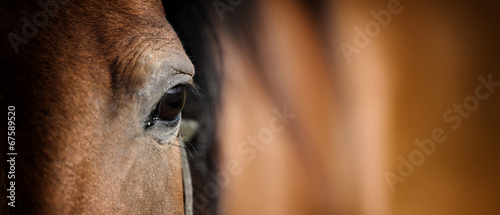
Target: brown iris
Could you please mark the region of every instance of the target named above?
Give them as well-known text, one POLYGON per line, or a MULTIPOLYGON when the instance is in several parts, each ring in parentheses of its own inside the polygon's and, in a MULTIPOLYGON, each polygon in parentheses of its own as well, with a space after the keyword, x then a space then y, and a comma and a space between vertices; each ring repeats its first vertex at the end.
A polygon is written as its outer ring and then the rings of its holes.
POLYGON ((178 85, 168 90, 163 96, 159 102, 157 107, 155 111, 153 111, 153 118, 152 116, 153 121, 160 121, 166 123, 176 123, 180 117, 180 114, 184 106, 186 98, 186 91, 184 85, 178 85))

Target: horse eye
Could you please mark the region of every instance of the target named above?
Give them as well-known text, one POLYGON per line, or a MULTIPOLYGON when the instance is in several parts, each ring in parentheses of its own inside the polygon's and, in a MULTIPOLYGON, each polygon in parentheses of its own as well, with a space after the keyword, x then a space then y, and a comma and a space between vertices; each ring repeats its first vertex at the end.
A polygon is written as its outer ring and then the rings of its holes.
POLYGON ((169 123, 173 123, 177 122, 180 117, 180 114, 184 106, 186 98, 186 91, 184 85, 178 85, 168 90, 163 96, 158 104, 157 108, 154 112, 153 120, 158 122, 158 120, 169 123))

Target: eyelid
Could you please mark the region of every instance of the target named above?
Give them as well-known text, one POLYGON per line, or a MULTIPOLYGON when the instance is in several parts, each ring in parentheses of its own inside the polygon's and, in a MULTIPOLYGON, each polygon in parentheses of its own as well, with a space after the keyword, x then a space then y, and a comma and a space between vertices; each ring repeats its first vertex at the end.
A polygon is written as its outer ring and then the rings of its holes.
POLYGON ((166 86, 165 87, 161 93, 162 95, 168 91, 169 90, 177 86, 182 85, 189 85, 193 83, 193 80, 191 76, 183 73, 177 73, 173 75, 169 78, 169 79, 164 86, 166 86))
MULTIPOLYGON (((185 87, 186 90, 192 94, 198 99, 202 99, 205 97, 204 96, 199 87, 193 82, 192 77, 190 77, 186 80, 174 81, 174 82, 167 84, 170 86, 162 95, 165 93, 170 93, 169 91, 179 86, 181 86, 185 87), (176 83, 174 84, 171 83, 176 83)), ((185 76, 185 74, 176 74, 179 75, 185 76)), ((186 78, 181 78, 184 79, 186 78)))
POLYGON ((180 92, 184 86, 183 85, 182 83, 181 85, 177 85, 172 88, 170 88, 167 92, 167 93, 172 94, 180 92))
POLYGON ((167 125, 168 127, 172 127, 176 125, 178 125, 179 120, 181 119, 181 115, 183 114, 179 113, 179 115, 177 115, 175 119, 170 121, 159 119, 161 118, 153 118, 152 120, 156 122, 156 123, 160 123, 164 125, 167 125))
POLYGON ((172 51, 171 50, 169 57, 169 67, 175 71, 179 73, 182 73, 188 75, 192 77, 195 73, 195 69, 193 64, 189 58, 184 52, 172 51))

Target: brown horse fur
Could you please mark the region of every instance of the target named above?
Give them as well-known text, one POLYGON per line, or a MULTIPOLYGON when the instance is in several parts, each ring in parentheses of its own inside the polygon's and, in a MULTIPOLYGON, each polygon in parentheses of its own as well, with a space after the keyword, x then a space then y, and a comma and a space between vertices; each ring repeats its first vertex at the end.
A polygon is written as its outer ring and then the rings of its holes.
MULTIPOLYGON (((220 213, 232 214, 498 214, 500 210, 497 202, 499 190, 498 151, 499 101, 497 91, 455 132, 448 131, 448 141, 436 147, 436 152, 392 193, 383 178, 386 171, 398 172, 398 156, 408 156, 416 147, 412 140, 426 138, 435 127, 450 127, 442 118, 443 112, 473 93, 479 75, 498 80, 498 23, 497 2, 490 1, 478 3, 462 0, 440 0, 400 1, 405 8, 403 13, 393 17, 391 23, 349 65, 339 48, 339 42, 352 42, 355 34, 352 29, 373 21, 369 10, 387 9, 388 0, 370 1, 276 1, 258 1, 260 6, 248 13, 259 27, 253 29, 237 18, 247 7, 246 2, 225 13, 225 21, 219 23, 229 28, 217 28, 222 38, 225 77, 219 137, 221 141, 221 172, 231 173, 222 186, 220 213), (283 104, 297 117, 262 150, 249 163, 247 154, 240 153, 239 145, 265 127, 273 117, 273 108, 281 109, 283 104), (248 30, 234 36, 231 28, 236 26, 248 30), (251 46, 240 42, 252 36, 257 39, 251 46)), ((83 18, 82 22, 65 18, 51 18, 51 22, 71 24, 66 30, 82 37, 88 37, 87 44, 70 43, 85 48, 82 53, 63 49, 66 55, 83 55, 90 46, 94 52, 73 62, 84 68, 68 67, 63 72, 50 69, 60 65, 34 56, 55 57, 38 50, 51 50, 51 43, 62 43, 70 38, 55 41, 48 25, 28 42, 31 49, 22 46, 15 57, 12 52, 2 55, 2 67, 12 77, 19 77, 1 85, 5 105, 16 104, 25 133, 20 134, 19 151, 26 151, 19 160, 22 190, 18 199, 26 212, 53 212, 61 207, 63 212, 91 212, 140 213, 158 213, 152 205, 113 207, 108 202, 124 202, 112 195, 99 199, 98 183, 108 183, 109 193, 114 194, 113 185, 119 181, 94 180, 99 177, 91 172, 98 159, 104 167, 122 156, 125 163, 133 149, 117 147, 135 134, 133 113, 140 112, 131 107, 137 98, 133 88, 112 86, 133 80, 132 76, 112 76, 114 70, 101 65, 113 65, 105 56, 124 54, 116 46, 101 40, 112 34, 115 42, 135 33, 114 34, 124 28, 103 26, 102 17, 123 16, 136 10, 128 6, 118 15, 109 10, 113 3, 94 3, 78 3, 83 8, 66 11, 63 16, 83 18), (97 113, 96 117, 105 121, 90 128, 75 124, 91 111, 97 113), (70 186, 65 199, 56 191, 64 177, 76 186, 70 186), (77 11, 108 11, 98 19, 91 13, 78 16, 77 11), (79 159, 63 155, 85 147, 79 159), (76 71, 89 71, 84 83, 76 71), (77 92, 68 92, 78 97, 66 96, 68 89, 85 89, 77 92), (107 34, 95 33, 95 29, 110 30, 107 34), (89 70, 84 67, 96 67, 102 70, 89 70), (108 74, 109 78, 101 78, 98 74, 108 74), (28 71, 46 72, 37 75, 28 71), (123 110, 128 113, 126 124, 123 110), (104 89, 92 91, 98 85, 104 89), (76 175, 85 176, 81 181, 76 175)), ((12 17, 10 11, 2 11, 4 36, 13 29, 9 23, 19 22, 21 15, 12 17)), ((116 178, 117 171, 110 171, 103 179, 116 178)), ((120 19, 119 27, 135 19, 120 19)), ((10 44, 4 42, 1 50, 11 50, 10 44)), ((89 126, 92 117, 83 123, 89 126)), ((246 142, 246 149, 255 147, 246 142)), ((147 180, 150 176, 134 178, 147 180)), ((140 200, 129 196, 127 200, 140 200)))
MULTIPOLYGON (((53 16, 48 14, 48 22, 25 44, 20 44, 16 54, 8 39, 1 41, 2 54, 1 63, 3 70, 1 103, 3 108, 13 104, 16 108, 16 152, 16 213, 23 214, 184 214, 182 180, 179 147, 175 147, 175 130, 168 135, 144 129, 145 120, 157 101, 168 88, 180 83, 189 83, 194 74, 194 70, 175 33, 165 18, 163 7, 160 1, 87 1, 71 0, 64 3, 57 1, 58 9, 53 16)), ((0 6, 2 19, 1 34, 6 35, 11 32, 22 36, 23 16, 31 20, 34 13, 44 10, 34 1, 3 1, 0 6)), ((15 211, 6 208, 6 195, 2 195, 1 214, 9 214, 15 211)), ((5 175, 2 175, 2 190, 6 190, 5 175)), ((1 156, 5 156, 4 145, 1 156)))

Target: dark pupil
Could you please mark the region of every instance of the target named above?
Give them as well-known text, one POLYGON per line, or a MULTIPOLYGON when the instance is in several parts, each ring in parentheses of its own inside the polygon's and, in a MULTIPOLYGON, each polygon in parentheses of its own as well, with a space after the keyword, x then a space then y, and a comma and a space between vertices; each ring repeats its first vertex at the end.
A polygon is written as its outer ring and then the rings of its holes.
POLYGON ((173 88, 172 88, 167 92, 165 93, 160 102, 158 107, 157 118, 161 120, 170 121, 174 121, 180 113, 185 103, 186 97, 186 92, 184 87, 182 86, 177 86, 173 88))

